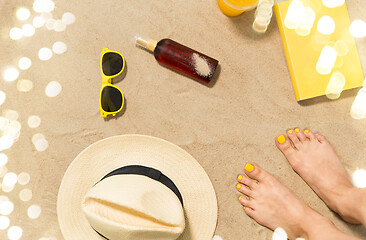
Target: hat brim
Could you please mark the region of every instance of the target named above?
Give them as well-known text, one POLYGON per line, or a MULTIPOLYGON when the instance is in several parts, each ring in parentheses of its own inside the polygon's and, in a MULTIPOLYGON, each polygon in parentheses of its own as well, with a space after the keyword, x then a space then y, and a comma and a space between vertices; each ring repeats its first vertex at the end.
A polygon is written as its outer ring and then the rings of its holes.
POLYGON ((129 165, 141 165, 157 169, 163 173, 173 181, 181 193, 183 198, 186 227, 183 233, 177 240, 207 240, 212 239, 216 227, 217 219, 217 200, 213 186, 207 174, 198 162, 187 152, 176 145, 161 139, 149 136, 139 135, 121 135, 104 139, 93 144, 88 147, 79 154, 69 166, 63 178, 58 192, 57 209, 58 220, 63 235, 66 240, 78 240, 82 239, 95 240, 100 240, 104 239, 97 233, 93 229, 89 224, 82 211, 81 207, 83 198, 92 187, 103 177, 110 172, 118 168, 129 165))

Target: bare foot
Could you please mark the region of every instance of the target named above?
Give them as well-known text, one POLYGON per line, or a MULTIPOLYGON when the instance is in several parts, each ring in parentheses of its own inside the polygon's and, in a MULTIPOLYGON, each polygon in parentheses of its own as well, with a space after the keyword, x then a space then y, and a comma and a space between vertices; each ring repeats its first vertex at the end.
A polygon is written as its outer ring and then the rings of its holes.
POLYGON ((296 128, 287 131, 286 135, 277 136, 276 141, 277 146, 285 156, 292 167, 306 182, 331 209, 339 213, 344 220, 353 223, 360 223, 360 216, 356 216, 356 214, 353 210, 351 205, 353 204, 350 197, 355 188, 352 184, 350 176, 346 171, 333 148, 323 135, 315 134, 308 130, 303 130, 296 128))
POLYGON ((308 240, 322 240, 329 239, 336 240, 357 239, 346 235, 338 230, 330 221, 309 207, 292 192, 271 175, 262 169, 257 165, 253 163, 248 163, 245 167, 245 172, 247 176, 243 175, 239 175, 237 188, 243 195, 239 197, 239 201, 244 207, 244 212, 260 224, 273 230, 279 227, 283 228, 288 235, 289 239, 304 238, 308 240))

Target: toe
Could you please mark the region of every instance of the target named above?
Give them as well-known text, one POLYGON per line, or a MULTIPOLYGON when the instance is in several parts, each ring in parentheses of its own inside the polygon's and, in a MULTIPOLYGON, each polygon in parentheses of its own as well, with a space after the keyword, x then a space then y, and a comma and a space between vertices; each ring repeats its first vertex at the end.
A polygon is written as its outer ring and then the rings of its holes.
POLYGON ((255 188, 255 185, 257 185, 257 183, 245 176, 241 175, 239 175, 237 179, 239 183, 243 184, 250 188, 251 189, 255 188))
POLYGON ((256 211, 249 207, 244 207, 244 212, 250 217, 254 219, 256 219, 255 212, 256 211))
POLYGON ((253 203, 252 201, 254 200, 249 199, 245 196, 239 196, 238 201, 239 199, 239 202, 243 207, 248 208, 253 208, 253 203))
POLYGON ((286 157, 292 154, 295 150, 291 144, 289 139, 284 135, 280 135, 276 136, 276 142, 275 140, 276 145, 278 148, 286 157))
POLYGON ((263 181, 268 175, 265 171, 260 168, 257 164, 253 163, 247 163, 245 166, 244 170, 247 176, 251 178, 252 179, 256 180, 259 182, 263 181))
POLYGON ((300 141, 300 142, 304 142, 307 141, 307 138, 304 133, 302 129, 298 128, 295 128, 295 133, 300 141))
POLYGON ((322 143, 327 141, 325 137, 325 136, 322 135, 317 133, 316 136, 317 140, 322 143))
POLYGON ((292 130, 288 130, 287 133, 288 138, 289 138, 294 146, 295 147, 298 149, 302 148, 301 147, 301 143, 299 138, 298 137, 297 133, 293 130, 291 129, 292 130))
POLYGON ((253 193, 252 195, 252 190, 245 186, 241 184, 237 184, 236 187, 238 191, 245 195, 249 197, 252 197, 253 193))
POLYGON ((304 135, 311 141, 317 140, 316 139, 316 135, 312 132, 310 130, 306 129, 304 132, 304 135))

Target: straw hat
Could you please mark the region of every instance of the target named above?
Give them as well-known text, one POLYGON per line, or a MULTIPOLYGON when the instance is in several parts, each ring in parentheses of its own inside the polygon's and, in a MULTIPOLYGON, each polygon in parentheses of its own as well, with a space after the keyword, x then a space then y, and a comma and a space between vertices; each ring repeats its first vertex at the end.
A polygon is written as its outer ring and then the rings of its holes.
POLYGON ((217 218, 217 199, 211 182, 204 170, 194 158, 181 148, 167 141, 150 136, 136 135, 122 135, 108 138, 97 142, 88 147, 79 154, 69 166, 62 180, 58 195, 57 208, 58 219, 63 236, 67 240, 74 240, 86 239, 91 240, 114 239, 128 239, 135 240, 152 239, 205 240, 212 239, 216 226, 217 218))

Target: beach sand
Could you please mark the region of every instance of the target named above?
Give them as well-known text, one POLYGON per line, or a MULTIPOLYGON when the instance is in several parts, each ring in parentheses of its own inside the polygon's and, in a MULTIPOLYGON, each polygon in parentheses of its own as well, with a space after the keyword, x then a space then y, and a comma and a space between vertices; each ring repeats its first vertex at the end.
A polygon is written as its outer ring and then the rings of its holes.
MULTIPOLYGON (((32 37, 25 37, 16 41, 9 38, 10 29, 30 22, 37 14, 32 9, 31 1, 6 1, 2 3, 0 14, 0 39, 1 45, 0 72, 8 66, 16 66, 20 57, 26 56, 33 61, 29 70, 20 71, 19 79, 30 79, 33 83, 33 89, 27 93, 17 91, 16 82, 7 82, 1 79, 0 90, 6 93, 6 99, 0 110, 11 109, 17 111, 22 126, 19 139, 10 149, 4 151, 9 160, 6 166, 9 172, 30 174, 30 182, 24 186, 17 184, 12 192, 0 194, 8 197, 14 204, 14 210, 9 216, 11 225, 23 228, 23 239, 39 239, 43 237, 63 238, 57 222, 56 205, 58 189, 65 171, 76 155, 89 145, 106 137, 122 134, 145 134, 165 139, 178 145, 194 156, 207 172, 217 193, 219 212, 216 233, 225 240, 250 239, 271 239, 272 232, 256 223, 245 214, 237 199, 239 195, 235 188, 237 174, 242 173, 245 161, 253 161, 278 178, 310 206, 332 220, 342 231, 366 239, 366 227, 347 224, 329 209, 293 170, 275 145, 274 137, 292 127, 307 128, 324 134, 334 146, 344 165, 350 173, 359 168, 366 169, 366 120, 353 120, 349 113, 358 89, 344 92, 339 100, 333 101, 323 97, 308 100, 300 103, 296 102, 278 28, 274 16, 266 34, 258 36, 251 28, 254 12, 248 12, 236 18, 229 18, 221 13, 215 1, 167 1, 93 1, 82 0, 78 1, 56 1, 53 17, 60 20, 64 12, 72 12, 77 20, 61 32, 39 28, 32 37), (208 87, 162 66, 156 62, 153 55, 135 46, 133 37, 137 34, 157 40, 170 38, 218 60, 220 65, 213 84, 208 87), (123 53, 127 66, 124 78, 114 83, 125 93, 126 107, 118 117, 105 120, 99 116, 99 94, 102 81, 99 64, 102 47, 123 53), (55 41, 63 41, 67 46, 67 51, 61 55, 54 54, 49 61, 41 61, 38 57, 39 48, 51 48, 55 41), (45 95, 45 88, 50 81, 58 81, 63 89, 57 97, 50 98, 45 95), (42 133, 48 141, 48 149, 38 152, 32 142, 32 136, 37 133, 42 133), (21 5, 31 10, 31 18, 23 23, 16 19, 15 12, 21 5), (38 219, 28 219, 27 207, 34 204, 40 205, 43 211, 38 219), (18 193, 26 187, 33 191, 33 198, 26 203, 19 200, 18 193), (33 129, 27 126, 29 115, 38 115, 41 119, 40 127, 33 129)), ((347 1, 351 20, 363 18, 364 0, 347 1)), ((366 73, 366 41, 361 39, 357 43, 363 69, 366 73)), ((7 239, 7 230, 0 230, 0 239, 7 239)))

